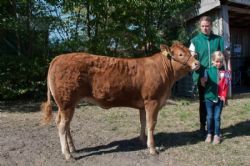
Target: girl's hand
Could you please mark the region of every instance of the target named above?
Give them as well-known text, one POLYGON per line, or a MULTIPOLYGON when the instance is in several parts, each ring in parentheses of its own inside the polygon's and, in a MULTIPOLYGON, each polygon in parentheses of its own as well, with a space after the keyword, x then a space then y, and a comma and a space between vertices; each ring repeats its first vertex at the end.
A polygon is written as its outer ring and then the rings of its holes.
POLYGON ((207 82, 207 77, 203 77, 199 80, 201 81, 201 86, 205 87, 205 83, 207 82))
POLYGON ((221 96, 219 97, 221 101, 222 100, 224 103, 225 101, 226 100, 224 96, 221 96))

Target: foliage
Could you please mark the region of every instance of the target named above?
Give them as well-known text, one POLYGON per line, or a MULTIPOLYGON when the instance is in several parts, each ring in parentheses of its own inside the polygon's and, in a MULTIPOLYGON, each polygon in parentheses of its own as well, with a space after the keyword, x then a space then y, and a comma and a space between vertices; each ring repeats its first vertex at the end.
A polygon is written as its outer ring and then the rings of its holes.
POLYGON ((0 33, 1 37, 0 46, 0 53, 1 65, 0 78, 1 82, 0 91, 0 100, 6 99, 6 100, 18 98, 24 95, 30 94, 30 96, 39 95, 39 91, 45 89, 46 71, 48 67, 48 62, 56 55, 66 52, 81 51, 112 56, 127 56, 132 57, 145 56, 151 54, 159 49, 159 45, 163 43, 171 44, 172 40, 180 40, 185 43, 188 39, 185 30, 184 20, 181 16, 182 11, 195 4, 198 0, 157 0, 153 1, 147 0, 105 0, 101 1, 87 0, 64 1, 58 0, 4 0, 0 2, 0 33))
POLYGON ((38 98, 46 93, 45 86, 46 70, 47 72, 48 60, 43 57, 34 56, 30 58, 28 58, 21 56, 1 56, 0 67, 1 72, 0 75, 0 80, 1 84, 0 89, 0 100, 13 99, 22 99, 27 97, 30 98, 38 98))

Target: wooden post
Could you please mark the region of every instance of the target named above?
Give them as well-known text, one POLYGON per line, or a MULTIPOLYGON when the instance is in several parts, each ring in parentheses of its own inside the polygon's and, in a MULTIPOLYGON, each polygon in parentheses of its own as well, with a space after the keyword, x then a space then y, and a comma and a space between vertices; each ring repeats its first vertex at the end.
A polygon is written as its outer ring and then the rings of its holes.
MULTIPOLYGON (((224 46, 225 50, 224 53, 226 57, 225 60, 226 58, 226 66, 225 66, 227 70, 231 70, 231 58, 230 54, 231 56, 230 49, 231 51, 230 46, 230 39, 229 22, 228 9, 228 5, 221 5, 221 12, 220 12, 222 23, 222 35, 224 39, 224 46)), ((230 81, 230 83, 228 95, 230 98, 232 95, 232 85, 230 81)))

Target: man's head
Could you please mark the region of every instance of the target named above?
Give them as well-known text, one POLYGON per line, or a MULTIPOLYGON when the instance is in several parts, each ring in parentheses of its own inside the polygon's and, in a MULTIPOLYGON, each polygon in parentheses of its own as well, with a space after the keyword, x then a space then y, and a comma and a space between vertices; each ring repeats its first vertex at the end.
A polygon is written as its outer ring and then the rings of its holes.
POLYGON ((210 35, 210 34, 212 30, 212 22, 211 17, 207 16, 204 16, 200 18, 199 23, 200 29, 202 33, 206 35, 210 35))

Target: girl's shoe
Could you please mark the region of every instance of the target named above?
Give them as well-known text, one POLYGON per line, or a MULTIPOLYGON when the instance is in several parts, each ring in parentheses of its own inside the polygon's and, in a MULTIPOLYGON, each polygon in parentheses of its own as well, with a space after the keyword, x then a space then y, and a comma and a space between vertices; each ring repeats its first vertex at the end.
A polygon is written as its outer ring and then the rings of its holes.
POLYGON ((213 144, 214 145, 220 144, 220 137, 218 135, 214 135, 213 144))
POLYGON ((211 143, 212 139, 212 135, 210 134, 208 134, 205 140, 206 143, 211 143))

